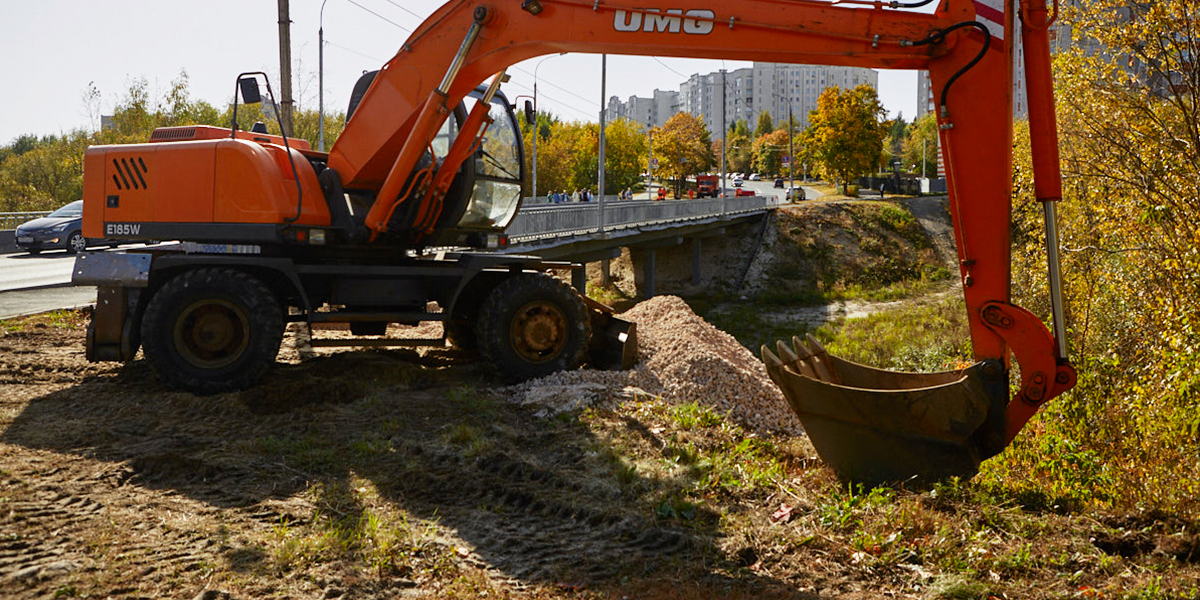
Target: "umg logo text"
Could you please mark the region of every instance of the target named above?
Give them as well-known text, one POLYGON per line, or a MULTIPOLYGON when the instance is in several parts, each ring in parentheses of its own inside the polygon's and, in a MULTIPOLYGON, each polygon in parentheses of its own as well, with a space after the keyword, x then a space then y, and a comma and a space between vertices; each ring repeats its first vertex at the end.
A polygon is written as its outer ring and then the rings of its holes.
POLYGON ((715 11, 700 9, 668 9, 664 12, 660 9, 646 9, 642 11, 629 11, 623 10, 615 10, 614 27, 618 32, 654 32, 683 33, 697 35, 706 35, 712 33, 714 27, 715 11))

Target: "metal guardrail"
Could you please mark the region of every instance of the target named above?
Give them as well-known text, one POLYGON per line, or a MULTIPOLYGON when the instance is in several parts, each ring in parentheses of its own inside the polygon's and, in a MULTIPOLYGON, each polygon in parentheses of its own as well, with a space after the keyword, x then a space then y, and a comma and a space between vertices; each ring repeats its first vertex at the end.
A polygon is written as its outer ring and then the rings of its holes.
POLYGON ((9 230, 13 230, 21 224, 27 221, 48 215, 51 211, 39 211, 35 212, 22 212, 0 213, 0 231, 9 230))
MULTIPOLYGON (((739 197, 654 201, 637 200, 609 201, 604 202, 604 229, 608 231, 685 222, 762 211, 780 204, 775 198, 760 196, 743 196, 739 197)), ((549 237, 598 232, 600 228, 599 202, 577 203, 523 205, 506 232, 515 243, 549 237)))

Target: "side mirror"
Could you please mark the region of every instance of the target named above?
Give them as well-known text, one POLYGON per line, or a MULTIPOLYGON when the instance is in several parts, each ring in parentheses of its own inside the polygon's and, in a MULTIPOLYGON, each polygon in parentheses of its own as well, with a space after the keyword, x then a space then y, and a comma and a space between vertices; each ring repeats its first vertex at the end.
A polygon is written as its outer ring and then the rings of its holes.
POLYGON ((536 113, 534 109, 532 101, 526 100, 524 105, 524 109, 526 124, 531 125, 536 125, 536 113))
POLYGON ((262 100, 257 79, 250 77, 238 79, 239 86, 244 104, 253 104, 260 103, 262 100))

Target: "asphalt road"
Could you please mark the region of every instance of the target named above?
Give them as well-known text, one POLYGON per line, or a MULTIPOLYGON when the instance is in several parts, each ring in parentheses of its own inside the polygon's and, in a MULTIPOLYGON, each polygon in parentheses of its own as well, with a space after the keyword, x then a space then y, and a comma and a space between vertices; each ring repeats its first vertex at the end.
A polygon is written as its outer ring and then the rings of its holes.
POLYGON ((69 284, 76 255, 61 252, 50 252, 37 255, 21 253, 0 256, 0 292, 23 289, 69 284))
POLYGON ((89 286, 77 287, 64 286, 35 289, 4 291, 0 292, 0 320, 59 309, 74 308, 96 303, 96 288, 89 286))
POLYGON ((63 308, 71 308, 94 303, 96 298, 96 287, 72 287, 70 282, 75 256, 64 252, 49 252, 35 256, 25 253, 10 254, 0 256, 0 319, 8 318, 63 308))

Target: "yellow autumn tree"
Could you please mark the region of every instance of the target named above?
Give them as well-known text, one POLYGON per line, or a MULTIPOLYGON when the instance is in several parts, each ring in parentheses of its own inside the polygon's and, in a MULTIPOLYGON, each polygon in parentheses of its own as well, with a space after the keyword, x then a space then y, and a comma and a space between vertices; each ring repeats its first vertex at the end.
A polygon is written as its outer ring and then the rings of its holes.
POLYGON ((682 196, 684 183, 687 177, 711 170, 715 161, 710 139, 710 135, 702 120, 688 113, 681 112, 676 114, 662 126, 653 129, 653 153, 660 163, 655 172, 658 176, 673 180, 676 196, 682 196))
POLYGON ((828 176, 845 186, 852 177, 869 173, 879 162, 887 129, 884 120, 886 113, 873 87, 864 84, 846 92, 836 86, 828 88, 819 95, 817 110, 810 112, 810 124, 805 136, 818 167, 828 176))
MULTIPOLYGON (((1058 211, 1069 347, 1080 377, 1077 388, 1051 403, 1033 425, 1037 436, 1019 436, 1004 460, 989 464, 983 477, 1062 494, 1064 490, 1126 509, 1196 510, 1196 492, 1200 485, 1200 295, 1200 133, 1200 70, 1194 49, 1200 46, 1200 28, 1194 0, 1163 0, 1136 4, 1123 0, 1084 0, 1061 14, 1073 33, 1071 48, 1056 55, 1054 68, 1064 188, 1058 211)), ((1014 301, 1041 315, 1050 314, 1041 205, 1033 196, 1027 122, 1016 123, 1012 287, 1014 301)))

